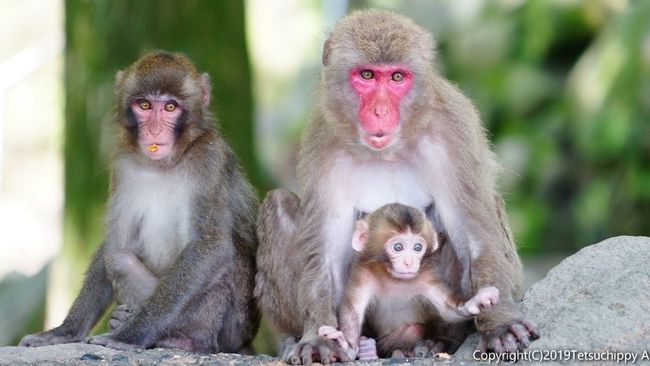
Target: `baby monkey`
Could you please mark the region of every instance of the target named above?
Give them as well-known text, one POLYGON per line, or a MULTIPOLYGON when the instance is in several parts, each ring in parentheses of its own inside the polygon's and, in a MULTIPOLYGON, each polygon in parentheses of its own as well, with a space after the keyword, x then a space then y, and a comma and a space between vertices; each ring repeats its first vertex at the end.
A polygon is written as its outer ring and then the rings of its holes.
POLYGON ((416 348, 433 340, 427 340, 427 325, 436 319, 429 306, 434 306, 442 318, 449 322, 456 322, 470 319, 498 302, 499 290, 491 286, 482 288, 466 302, 449 289, 435 269, 431 257, 439 245, 436 232, 422 210, 395 203, 383 206, 357 222, 352 242, 353 249, 357 252, 351 266, 349 279, 338 315, 340 330, 330 326, 320 326, 319 335, 336 341, 344 354, 335 355, 342 361, 375 359, 379 356, 386 357, 417 356, 416 348), (367 329, 377 337, 376 345, 373 339, 361 337, 362 328, 367 329))

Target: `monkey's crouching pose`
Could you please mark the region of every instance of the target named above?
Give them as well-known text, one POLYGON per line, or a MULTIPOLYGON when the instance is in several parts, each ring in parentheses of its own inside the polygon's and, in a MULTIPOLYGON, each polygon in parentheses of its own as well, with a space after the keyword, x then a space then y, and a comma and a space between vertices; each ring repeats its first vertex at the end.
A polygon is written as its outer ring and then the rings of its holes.
POLYGON ((427 336, 432 337, 427 332, 437 320, 436 314, 428 309, 432 304, 445 321, 454 322, 470 319, 498 302, 499 292, 495 287, 483 287, 466 302, 461 297, 450 290, 433 267, 432 255, 438 247, 437 234, 423 212, 412 207, 394 203, 382 207, 357 222, 351 245, 357 253, 353 260, 343 300, 338 313, 340 331, 330 326, 324 326, 319 329, 319 335, 336 340, 345 352, 341 360, 370 359, 378 357, 372 351, 373 340, 363 339, 363 348, 360 344, 361 333, 364 326, 375 336, 379 357, 424 357, 442 350, 423 347, 428 341, 427 336))
POLYGON ((113 300, 118 304, 111 317, 109 333, 88 338, 87 342, 120 349, 160 347, 177 348, 200 352, 236 352, 248 346, 256 331, 259 319, 253 296, 256 245, 255 224, 255 198, 252 188, 240 170, 233 152, 215 126, 216 121, 209 112, 210 88, 208 74, 200 74, 187 58, 179 54, 155 52, 146 55, 124 71, 118 72, 115 86, 116 100, 115 119, 121 132, 121 139, 114 157, 110 197, 106 222, 106 236, 89 267, 81 291, 62 324, 51 330, 24 337, 20 345, 37 346, 82 341, 113 300))
POLYGON ((449 288, 467 298, 488 285, 499 289, 499 302, 482 312, 472 321, 442 324, 433 331, 437 340, 446 340, 452 352, 475 328, 480 332, 479 349, 485 352, 516 352, 538 337, 537 327, 522 316, 515 302, 522 295, 523 277, 521 265, 509 227, 503 203, 496 186, 497 165, 480 118, 471 102, 433 68, 434 44, 431 35, 408 18, 383 10, 356 11, 338 22, 323 47, 323 66, 317 103, 302 138, 297 168, 298 196, 283 190, 270 191, 261 207, 258 222, 259 249, 257 257, 256 296, 262 309, 277 329, 288 336, 281 355, 286 362, 308 364, 318 360, 326 364, 339 349, 335 341, 318 335, 318 329, 324 325, 338 328, 337 310, 342 300, 353 251, 350 244, 357 212, 371 212, 388 203, 396 202, 426 210, 427 216, 440 232, 439 271, 449 288))

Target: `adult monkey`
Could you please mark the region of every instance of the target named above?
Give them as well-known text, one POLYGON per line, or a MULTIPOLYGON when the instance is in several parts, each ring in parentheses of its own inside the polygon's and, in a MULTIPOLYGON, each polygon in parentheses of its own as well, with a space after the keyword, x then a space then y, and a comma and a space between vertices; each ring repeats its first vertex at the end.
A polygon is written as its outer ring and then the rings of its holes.
MULTIPOLYGON (((279 330, 287 334, 282 357, 286 362, 309 364, 315 359, 327 364, 337 355, 336 347, 317 335, 318 326, 325 325, 337 326, 336 315, 352 254, 350 244, 355 218, 359 212, 370 212, 387 203, 396 202, 427 209, 429 217, 441 231, 442 243, 437 264, 452 290, 467 296, 485 286, 496 286, 501 294, 500 302, 476 318, 475 325, 481 335, 479 347, 482 351, 511 352, 525 347, 538 336, 536 326, 522 317, 515 304, 522 291, 522 269, 507 222, 503 203, 495 187, 496 164, 480 119, 471 102, 433 69, 433 41, 431 35, 408 18, 383 10, 354 12, 337 24, 324 46, 319 101, 303 136, 297 171, 301 198, 280 189, 270 192, 263 203, 258 221, 259 250, 256 295, 263 310, 279 330)), ((471 323, 459 326, 441 326, 439 338, 450 340, 457 346, 471 330, 471 323)))
POLYGON ((234 154, 215 126, 216 121, 209 111, 210 84, 208 75, 200 73, 184 55, 153 51, 116 76, 115 122, 119 127, 121 138, 114 156, 111 192, 107 215, 105 241, 98 249, 88 270, 81 291, 62 324, 54 329, 24 337, 20 344, 24 346, 37 346, 82 341, 114 298, 118 305, 112 315, 109 333, 88 338, 88 342, 120 349, 158 347, 180 348, 200 352, 236 352, 248 346, 257 328, 258 316, 253 297, 256 241, 255 230, 255 198, 252 188, 239 168, 234 154))

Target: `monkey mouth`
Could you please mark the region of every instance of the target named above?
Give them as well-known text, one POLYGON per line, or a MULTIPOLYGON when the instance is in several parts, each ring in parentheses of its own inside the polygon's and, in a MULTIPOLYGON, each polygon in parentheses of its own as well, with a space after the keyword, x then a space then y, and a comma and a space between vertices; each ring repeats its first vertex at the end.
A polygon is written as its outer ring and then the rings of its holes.
POLYGON ((390 270, 391 275, 395 278, 397 279, 404 280, 408 280, 413 279, 417 276, 418 272, 399 272, 392 270, 390 270))
POLYGON ((372 148, 377 150, 381 150, 389 146, 393 141, 393 135, 381 132, 374 134, 367 134, 363 136, 363 139, 366 144, 372 148))

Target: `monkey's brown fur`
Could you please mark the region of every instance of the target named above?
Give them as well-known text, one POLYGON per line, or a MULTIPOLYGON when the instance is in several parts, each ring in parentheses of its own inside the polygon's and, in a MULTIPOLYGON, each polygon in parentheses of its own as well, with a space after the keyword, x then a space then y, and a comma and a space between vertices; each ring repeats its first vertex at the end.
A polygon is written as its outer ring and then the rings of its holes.
POLYGON ((143 57, 126 70, 118 73, 115 88, 116 97, 115 120, 123 134, 113 159, 111 193, 106 221, 106 236, 88 269, 82 289, 62 325, 51 330, 23 338, 21 345, 38 346, 83 340, 114 298, 119 306, 113 315, 111 333, 89 338, 90 342, 117 348, 173 347, 202 352, 236 352, 248 345, 255 333, 258 323, 257 309, 252 298, 257 240, 255 233, 255 195, 237 163, 233 151, 223 139, 209 110, 209 79, 207 74, 200 74, 187 58, 179 54, 153 52, 143 57), (175 150, 169 159, 154 161, 141 154, 137 145, 139 128, 129 106, 140 98, 153 93, 173 97, 183 108, 183 113, 174 127, 176 135, 175 150), (165 236, 159 237, 156 229, 164 230, 165 236))
MULTIPOLYGON (((258 221, 259 249, 256 295, 263 310, 280 331, 302 339, 285 349, 284 360, 295 363, 310 363, 314 359, 325 360, 331 353, 330 345, 315 335, 319 325, 337 325, 336 314, 352 251, 348 249, 356 210, 369 212, 384 204, 395 201, 420 208, 429 207, 430 218, 441 231, 441 246, 436 264, 450 288, 466 297, 480 288, 493 285, 500 289, 500 303, 477 317, 475 324, 482 336, 481 349, 500 351, 526 347, 538 334, 534 326, 523 319, 514 301, 522 295, 522 269, 508 225, 503 204, 495 185, 497 166, 482 124, 472 102, 432 68, 434 42, 430 34, 406 17, 382 10, 356 11, 339 22, 325 43, 319 100, 303 136, 298 165, 299 197, 281 190, 270 192, 262 205, 258 221), (398 64, 407 66, 413 74, 413 87, 402 101, 399 137, 393 145, 380 151, 370 149, 359 142, 358 123, 359 100, 348 80, 350 70, 368 64, 398 64)), ((441 326, 434 330, 437 338, 452 338, 456 344, 464 339, 472 323, 441 326)))

